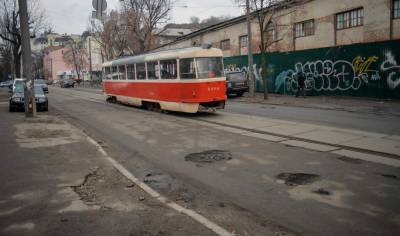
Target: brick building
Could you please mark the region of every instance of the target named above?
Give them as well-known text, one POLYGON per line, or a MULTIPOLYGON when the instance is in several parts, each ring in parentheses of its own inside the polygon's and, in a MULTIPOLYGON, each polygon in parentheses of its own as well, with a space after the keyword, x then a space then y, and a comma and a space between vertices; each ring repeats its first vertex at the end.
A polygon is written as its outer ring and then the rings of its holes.
MULTIPOLYGON (((268 77, 260 79, 260 57, 259 53, 260 35, 258 20, 254 17, 252 21, 253 42, 253 52, 255 53, 256 85, 257 90, 262 91, 265 79, 268 81, 268 89, 273 92, 284 93, 292 93, 296 88, 296 73, 303 69, 307 74, 307 88, 311 94, 320 94, 384 97, 400 97, 400 0, 286 0, 275 6, 265 10, 265 18, 271 20, 263 32, 268 41, 271 45, 268 49, 268 77), (336 67, 346 67, 341 77, 336 67), (339 65, 341 61, 346 65, 339 65)), ((241 55, 247 55, 247 29, 245 16, 241 16, 200 30, 179 38, 173 42, 161 46, 158 50, 186 47, 210 42, 214 47, 222 48, 225 58, 225 66, 227 70, 247 70, 247 58, 241 55)))

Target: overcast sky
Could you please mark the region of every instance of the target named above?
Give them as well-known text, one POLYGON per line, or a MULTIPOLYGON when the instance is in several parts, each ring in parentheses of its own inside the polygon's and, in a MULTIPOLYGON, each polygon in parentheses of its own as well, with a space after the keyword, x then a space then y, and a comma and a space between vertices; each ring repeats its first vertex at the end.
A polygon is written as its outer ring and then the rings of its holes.
MULTIPOLYGON (((88 23, 88 19, 93 9, 92 6, 92 0, 41 0, 43 8, 46 10, 48 18, 56 33, 81 34, 87 27, 88 23)), ((191 16, 196 16, 200 18, 200 20, 204 19, 210 16, 238 16, 242 14, 243 10, 235 4, 234 0, 175 0, 172 6, 171 18, 170 23, 188 23, 191 16)), ((117 9, 119 4, 119 0, 107 0, 108 4, 108 12, 112 9, 117 9)))

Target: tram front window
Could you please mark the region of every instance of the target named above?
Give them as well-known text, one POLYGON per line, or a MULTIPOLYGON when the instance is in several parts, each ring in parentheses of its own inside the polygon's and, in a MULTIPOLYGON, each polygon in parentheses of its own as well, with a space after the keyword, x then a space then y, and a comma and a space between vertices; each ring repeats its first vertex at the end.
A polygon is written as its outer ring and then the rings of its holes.
POLYGON ((218 57, 213 57, 215 58, 196 58, 196 65, 199 79, 210 78, 222 77, 224 73, 223 72, 223 67, 222 58, 218 57))

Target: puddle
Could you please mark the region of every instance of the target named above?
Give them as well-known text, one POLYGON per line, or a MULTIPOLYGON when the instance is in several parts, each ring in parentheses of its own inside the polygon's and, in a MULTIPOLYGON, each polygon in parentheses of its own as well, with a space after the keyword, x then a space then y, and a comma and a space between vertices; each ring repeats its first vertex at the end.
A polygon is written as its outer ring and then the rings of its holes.
POLYGON ((281 173, 277 175, 277 179, 281 181, 283 183, 289 186, 305 185, 308 184, 312 183, 319 179, 319 175, 314 174, 302 173, 281 173))
POLYGON ((188 161, 202 163, 210 163, 222 161, 226 160, 230 160, 232 159, 232 155, 230 152, 221 150, 209 150, 204 152, 188 154, 189 155, 185 156, 185 161, 188 161))

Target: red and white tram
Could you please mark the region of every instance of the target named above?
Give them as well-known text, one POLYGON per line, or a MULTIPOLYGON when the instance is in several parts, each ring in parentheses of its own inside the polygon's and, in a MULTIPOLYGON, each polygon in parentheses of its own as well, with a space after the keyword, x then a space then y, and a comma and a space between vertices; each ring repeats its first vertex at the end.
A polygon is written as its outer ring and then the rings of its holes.
POLYGON ((223 67, 223 55, 221 50, 214 48, 191 47, 189 48, 170 50, 123 58, 107 62, 103 64, 103 89, 105 94, 109 100, 116 101, 137 106, 143 106, 165 110, 193 113, 204 110, 211 111, 224 108, 226 99, 226 80, 223 67))

